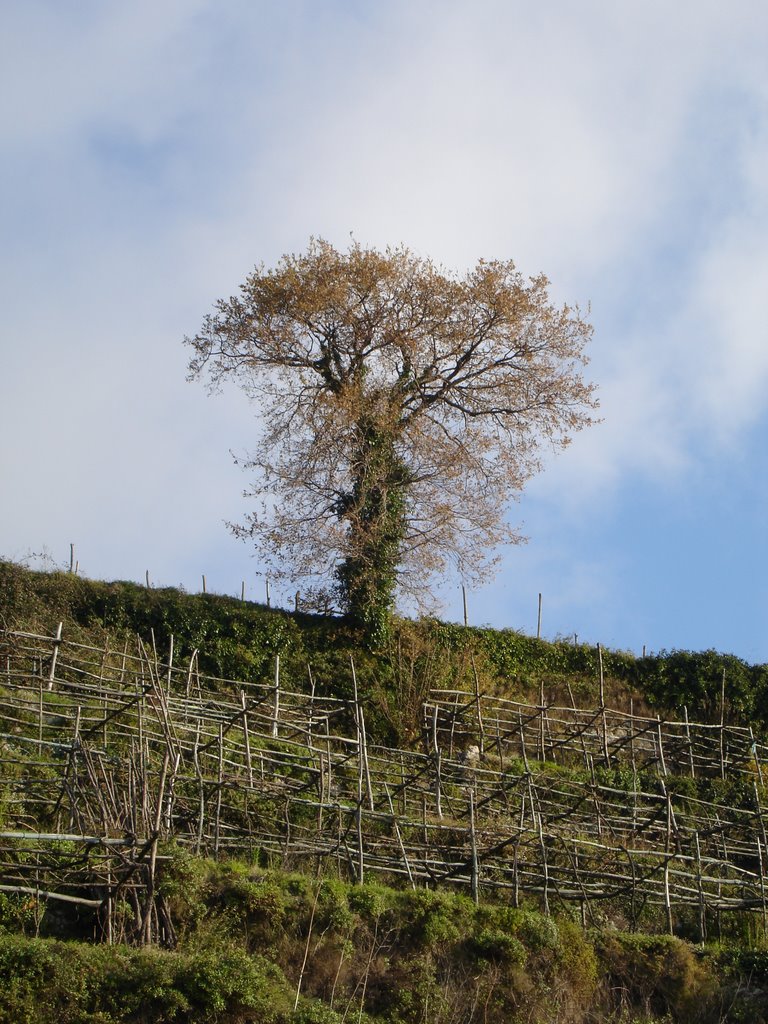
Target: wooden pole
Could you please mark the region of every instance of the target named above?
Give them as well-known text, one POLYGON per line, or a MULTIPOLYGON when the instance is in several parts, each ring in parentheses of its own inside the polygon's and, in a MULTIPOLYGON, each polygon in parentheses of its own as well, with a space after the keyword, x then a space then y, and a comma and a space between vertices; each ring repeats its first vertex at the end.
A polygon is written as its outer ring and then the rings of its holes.
POLYGON ((479 734, 479 746, 481 757, 484 753, 484 727, 481 704, 481 699, 479 679, 473 652, 470 657, 473 671, 474 682, 477 723, 479 734))
POLYGON ((55 677, 56 667, 59 649, 62 639, 63 622, 59 622, 55 637, 53 641, 53 647, 47 687, 50 692, 53 688, 55 677))
POLYGON ((404 844, 388 786, 385 784, 385 791, 393 821, 393 825, 403 861, 405 866, 411 887, 415 890, 416 886, 404 844))
POLYGON ((673 926, 670 891, 669 880, 669 868, 671 856, 671 844, 673 815, 672 808, 671 796, 662 782, 662 790, 667 802, 666 848, 665 854, 664 869, 664 901, 668 931, 671 936, 673 933, 673 926))
POLYGON ((763 787, 763 778, 761 764, 754 735, 752 726, 749 727, 750 741, 750 749, 754 760, 758 775, 760 786, 763 787))
POLYGON ((268 608, 271 607, 271 596, 270 583, 269 578, 265 578, 266 603, 268 608))
POLYGON ((253 776, 249 728, 245 690, 241 689, 240 693, 241 701, 244 739, 249 786, 253 789, 253 776))
POLYGON ((479 867, 477 846, 475 816, 475 801, 474 790, 470 787, 469 800, 470 825, 471 863, 471 892, 472 898, 475 904, 479 904, 479 867))
POLYGON ((602 645, 598 643, 597 647, 599 666, 599 683, 600 705, 602 728, 602 740, 603 754, 606 766, 610 768, 610 759, 607 741, 607 725, 604 682, 604 667, 602 645))
POLYGON ((537 639, 541 638, 542 609, 542 595, 540 592, 538 595, 538 605, 537 628, 537 639))
POLYGON ((661 770, 661 774, 664 779, 667 775, 667 771, 663 748, 663 738, 661 718, 657 714, 657 729, 658 745, 659 765, 661 770))
POLYGON ((218 860, 220 837, 220 828, 223 784, 224 742, 223 723, 219 723, 218 757, 217 791, 216 810, 214 832, 214 857, 218 860))
POLYGON ((436 705, 433 709, 432 728, 434 760, 435 770, 435 798, 436 814, 439 820, 443 820, 442 804, 441 781, 441 752, 438 744, 437 727, 437 722, 438 710, 436 705))
POLYGON ((691 736, 688 712, 687 706, 684 706, 684 719, 687 745, 688 749, 691 778, 695 778, 695 768, 693 748, 691 736))
POLYGON ((724 744, 725 730, 724 726, 725 716, 725 689, 726 675, 724 667, 722 673, 721 690, 720 713, 720 758, 721 778, 725 780, 725 767, 724 744))
POLYGON ((273 738, 278 738, 278 725, 280 706, 280 657, 278 653, 275 657, 274 692, 273 703, 273 714, 271 732, 273 738))
POLYGON ((760 839, 758 836, 757 841, 758 871, 761 899, 764 939, 768 933, 768 909, 766 906, 766 899, 763 854, 763 847, 760 839))
POLYGON ((43 743, 44 706, 44 694, 43 679, 41 675, 39 682, 39 705, 38 710, 39 714, 38 729, 38 756, 42 759, 43 743))
POLYGON ((545 746, 545 723, 544 719, 545 709, 545 700, 544 681, 542 676, 540 681, 539 704, 539 757, 542 762, 546 761, 545 746))
POLYGON ((364 714, 363 708, 359 698, 358 686, 354 659, 350 655, 350 661, 353 684, 353 693, 355 708, 355 720, 357 731, 358 753, 361 769, 364 773, 366 783, 369 806, 372 812, 374 808, 374 804, 367 749, 367 739, 364 714))
POLYGON ((463 609, 463 614, 464 626, 467 627, 468 625, 468 613, 467 600, 466 589, 464 585, 462 585, 463 609))
POLYGON ((207 592, 206 582, 206 578, 205 574, 202 574, 202 593, 205 595, 207 592))
POLYGON ((75 549, 74 543, 70 543, 70 573, 74 573, 75 559, 74 553, 75 549))
POLYGON ((536 803, 534 797, 534 789, 530 774, 528 777, 528 786, 531 809, 532 816, 537 825, 537 829, 542 862, 543 882, 543 890, 544 912, 546 916, 550 916, 549 893, 549 875, 547 853, 544 837, 542 819, 540 807, 536 810, 536 803))

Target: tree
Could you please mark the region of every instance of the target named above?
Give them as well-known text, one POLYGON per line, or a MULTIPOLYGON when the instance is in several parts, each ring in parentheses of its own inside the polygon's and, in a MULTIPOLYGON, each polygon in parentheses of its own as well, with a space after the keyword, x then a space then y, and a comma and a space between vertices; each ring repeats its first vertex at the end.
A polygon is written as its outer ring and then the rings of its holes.
POLYGON ((542 446, 566 446, 572 433, 590 424, 595 389, 583 380, 584 347, 592 331, 577 309, 550 305, 544 275, 525 280, 511 262, 481 262, 463 277, 451 275, 402 247, 381 252, 354 244, 344 253, 322 240, 312 240, 305 254, 284 256, 275 269, 255 268, 236 296, 218 301, 196 337, 184 339, 193 349, 189 377, 207 376, 212 389, 231 377, 258 403, 262 439, 242 462, 255 476, 262 507, 233 532, 253 539, 273 574, 305 582, 315 594, 324 583, 354 620, 373 632, 385 624, 399 590, 423 600, 433 581, 451 567, 470 583, 486 574, 499 544, 522 539, 505 521, 508 505, 539 466, 542 446))

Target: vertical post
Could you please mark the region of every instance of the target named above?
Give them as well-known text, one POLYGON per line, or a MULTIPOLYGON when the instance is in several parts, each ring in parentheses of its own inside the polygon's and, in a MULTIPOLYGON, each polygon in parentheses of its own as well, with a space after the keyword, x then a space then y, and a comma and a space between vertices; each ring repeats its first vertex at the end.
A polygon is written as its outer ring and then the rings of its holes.
POLYGON ((538 606, 537 629, 537 639, 541 638, 542 607, 542 595, 540 592, 538 595, 538 606))
POLYGON ((106 935, 107 945, 113 945, 113 911, 112 888, 112 880, 111 861, 107 870, 106 895, 105 905, 106 917, 106 935))
POLYGON ((662 791, 666 799, 667 807, 667 820, 665 844, 664 885, 664 900, 668 931, 671 936, 673 933, 673 924, 669 883, 669 868, 671 857, 672 833, 672 828, 673 816, 671 795, 662 781, 662 791))
POLYGON ((753 756, 758 775, 761 788, 763 784, 763 777, 760 759, 757 748, 757 743, 754 736, 752 726, 749 727, 750 739, 750 749, 753 756))
POLYGON ((539 704, 539 757, 542 762, 546 761, 545 742, 545 723, 544 719, 545 709, 545 700, 544 681, 542 676, 540 681, 539 704))
POLYGON ((174 637, 171 633, 169 643, 168 666, 166 685, 166 693, 170 698, 172 686, 172 672, 174 652, 174 637))
POLYGON ((44 718, 44 694, 43 679, 41 675, 39 682, 39 712, 38 735, 38 755, 42 761, 43 730, 44 718))
POLYGON ((635 734, 634 711, 634 699, 630 697, 630 750, 633 780, 633 810, 632 829, 634 833, 637 829, 637 768, 635 752, 635 734))
POLYGON ((55 637, 53 641, 53 648, 47 688, 49 691, 53 689, 55 678, 55 674, 59 648, 61 644, 62 638, 63 623, 61 621, 58 625, 55 637))
POLYGON ((470 788, 469 798, 470 802, 470 832, 471 854, 471 892, 472 898, 475 904, 479 904, 479 868, 477 847, 475 817, 475 800, 474 789, 470 788))
POLYGON ((357 680, 354 659, 350 655, 350 661, 353 683, 353 692, 355 707, 355 716, 358 738, 358 757, 360 764, 360 770, 365 773, 367 792, 370 809, 374 811, 374 804, 367 752, 367 740, 364 713, 359 697, 357 680))
POLYGON ((146 585, 147 589, 150 589, 150 579, 148 569, 145 572, 146 585))
POLYGON ((763 859, 763 848, 759 836, 757 840, 758 870, 760 888, 764 935, 764 939, 768 933, 768 911, 766 905, 765 883, 763 859))
POLYGON ((300 592, 296 590, 294 602, 294 607, 295 613, 299 613, 300 599, 300 592))
POLYGON ((443 819, 441 796, 441 752, 438 743, 437 724, 438 708, 434 705, 432 724, 433 747, 435 762, 435 797, 436 813, 439 820, 443 819))
POLYGON ((463 610, 463 614, 464 626, 468 626, 468 614, 467 601, 466 588, 462 583, 463 610))
POLYGON ((416 885, 412 873, 406 850, 403 841, 397 818, 389 789, 385 782, 384 786, 396 836, 409 880, 412 889, 416 890, 416 885))
POLYGON ((600 704, 602 727, 602 740, 603 754, 606 766, 610 768, 610 759, 607 741, 607 724, 605 698, 604 677, 604 666, 602 644, 597 645, 599 668, 599 686, 600 704))
POLYGON ((663 748, 663 741, 662 724, 660 716, 657 715, 657 732, 658 742, 659 764, 662 777, 667 777, 667 771, 663 748))
POLYGON ((686 737, 689 754, 689 759, 691 778, 695 778, 695 767, 693 750, 687 706, 684 706, 684 720, 686 733, 686 737))
POLYGON ((245 580, 241 581, 241 602, 245 601, 245 580))
POLYGON ((206 577, 205 574, 202 574, 202 593, 205 594, 207 593, 206 581, 206 577))
POLYGON ((241 701, 246 758, 249 786, 253 789, 253 777, 252 764, 247 707, 245 691, 242 688, 240 692, 241 701))
POLYGON ((266 603, 268 608, 271 607, 271 596, 270 583, 269 578, 265 578, 266 603))
POLYGON ((273 702, 273 718, 271 732, 273 738, 278 738, 278 724, 280 705, 280 657, 278 653, 275 657, 274 695, 273 702))
POLYGON ((725 669, 723 667, 721 687, 720 716, 720 756, 721 778, 725 780, 724 734, 725 730, 724 724, 725 718, 725 686, 726 676, 725 669))
POLYGON ((75 546, 74 543, 70 543, 70 568, 69 570, 71 574, 75 572, 75 558, 74 554, 75 550, 75 546))
POLYGON ((549 893, 549 878, 546 845, 544 838, 541 812, 540 807, 536 811, 536 804, 532 779, 529 775, 528 780, 528 787, 532 818, 536 824, 542 861, 543 883, 543 890, 544 912, 546 916, 550 916, 549 893))
POLYGON ((480 754, 484 755, 484 728, 481 705, 481 698, 479 682, 479 678, 475 663, 474 654, 471 654, 471 661, 473 672, 475 692, 475 696, 477 720, 479 735, 479 744, 480 754))
POLYGON ((703 881, 700 842, 699 833, 697 829, 694 833, 696 863, 697 865, 697 876, 699 904, 699 921, 700 941, 703 946, 706 939, 706 908, 703 881))
POLYGON ((527 756, 524 731, 524 724, 521 711, 518 711, 519 731, 521 748, 521 752, 523 759, 526 773, 530 774, 530 767, 527 756))
POLYGON ((214 842, 214 857, 218 860, 220 836, 220 825, 222 798, 223 780, 224 744, 223 723, 219 723, 218 759, 217 788, 216 814, 215 819, 214 842))
POLYGON ((308 738, 308 743, 311 748, 313 744, 314 710, 315 696, 315 681, 311 670, 311 666, 308 663, 307 667, 309 683, 310 683, 310 702, 307 726, 308 738))
POLYGON ((360 736, 360 728, 358 719, 358 770, 356 815, 358 854, 357 883, 361 886, 364 882, 364 850, 362 816, 363 792, 363 761, 360 736))

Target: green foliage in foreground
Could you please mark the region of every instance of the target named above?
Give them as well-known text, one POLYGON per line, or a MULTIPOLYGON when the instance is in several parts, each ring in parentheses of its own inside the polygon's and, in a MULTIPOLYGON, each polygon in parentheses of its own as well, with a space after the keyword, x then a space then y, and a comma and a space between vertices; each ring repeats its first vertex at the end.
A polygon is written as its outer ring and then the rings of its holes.
POLYGON ((81 943, 2 936, 0 940, 0 1022, 4 1024, 111 1024, 115 1022, 196 1021, 258 1021, 268 1024, 286 1019, 285 1014, 291 1003, 286 981, 279 969, 261 957, 250 956, 238 948, 209 949, 186 953, 122 947, 90 946, 81 943))
POLYGON ((166 863, 161 885, 180 929, 176 951, 93 945, 0 932, 0 1024, 149 1024, 157 1021, 232 1024, 342 1024, 346 1021, 389 1024, 570 1024, 665 1022, 764 1024, 768 1019, 768 952, 762 945, 750 950, 715 946, 704 950, 676 938, 584 929, 567 916, 547 918, 531 907, 488 902, 476 906, 464 895, 445 891, 392 889, 376 883, 361 886, 255 869, 238 862, 213 863, 177 853, 166 863))

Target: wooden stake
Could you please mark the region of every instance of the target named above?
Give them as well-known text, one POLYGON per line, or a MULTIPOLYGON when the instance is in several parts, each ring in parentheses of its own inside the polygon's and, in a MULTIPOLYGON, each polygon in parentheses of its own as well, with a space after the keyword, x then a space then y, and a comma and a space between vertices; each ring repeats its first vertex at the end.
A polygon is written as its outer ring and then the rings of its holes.
POLYGON ((477 719, 477 723, 479 734, 479 746, 481 757, 484 753, 484 728, 481 704, 481 698, 479 680, 479 676, 477 670, 473 652, 470 656, 473 673, 475 692, 475 698, 477 719))
POLYGON ((59 622, 55 637, 53 641, 53 648, 49 673, 47 690, 52 691, 55 679, 56 664, 60 645, 62 641, 63 622, 59 622))
POLYGON ((597 645, 599 665, 599 678, 600 708, 602 724, 602 740, 603 754, 606 766, 610 769, 610 759, 607 741, 607 724, 605 698, 604 683, 604 670, 602 644, 597 645))
POLYGON ((409 861, 405 848, 388 786, 385 783, 384 787, 393 822, 393 825, 400 850, 412 890, 417 888, 414 880, 409 861))
POLYGON ((759 781, 761 788, 763 785, 763 778, 761 764, 753 731, 752 726, 749 727, 750 741, 750 748, 758 774, 759 781))
POLYGON ((763 847, 758 836, 757 841, 758 871, 761 899, 763 923, 764 937, 768 934, 768 909, 766 906, 766 897, 763 858, 763 847))
POLYGON ((546 759, 545 748, 545 724, 544 720, 545 704, 544 682, 542 677, 540 681, 539 706, 539 758, 543 763, 546 759))
MULTIPOLYGON (((244 739, 249 786, 253 789, 253 775, 249 729, 245 691, 242 688, 240 692, 241 701, 244 739)), ((311 741, 311 733, 310 735, 310 743, 311 741)))
POLYGON ((218 763, 217 790, 216 809, 214 831, 214 857, 218 860, 220 837, 220 826, 222 799, 223 782, 224 742, 223 723, 219 723, 218 763))
POLYGON ((687 705, 683 707, 686 737, 689 756, 689 761, 691 778, 695 778, 695 769, 693 747, 691 737, 687 705))
POLYGON ((438 745, 437 730, 437 720, 438 710, 436 706, 433 709, 432 730, 435 773, 435 798, 436 814, 439 820, 443 820, 441 785, 441 753, 438 745))
POLYGON ((540 592, 538 595, 538 606, 537 629, 537 639, 541 638, 542 611, 542 595, 540 592))
POLYGON ((657 727, 658 749, 659 765, 661 770, 661 774, 664 779, 667 775, 667 771, 663 748, 663 739, 661 718, 657 714, 657 727))
POLYGON ((474 790, 470 787, 469 800, 470 826, 471 860, 471 892, 472 898, 475 904, 479 904, 479 867, 476 835, 475 818, 475 801, 474 790))
POLYGON ((726 677, 725 668, 723 668, 722 674, 720 712, 720 760, 721 778, 724 780, 726 776, 725 771, 724 740, 725 736, 724 722, 725 718, 725 687, 726 677))
POLYGON ((277 739, 278 735, 278 725, 280 706, 280 657, 278 653, 275 657, 274 694, 273 704, 272 737, 277 739))

